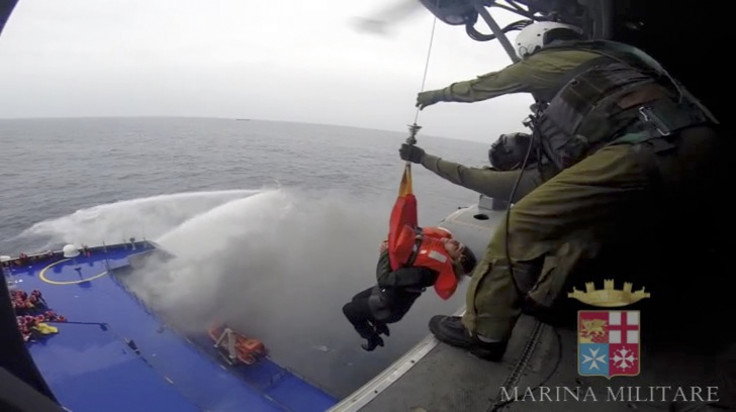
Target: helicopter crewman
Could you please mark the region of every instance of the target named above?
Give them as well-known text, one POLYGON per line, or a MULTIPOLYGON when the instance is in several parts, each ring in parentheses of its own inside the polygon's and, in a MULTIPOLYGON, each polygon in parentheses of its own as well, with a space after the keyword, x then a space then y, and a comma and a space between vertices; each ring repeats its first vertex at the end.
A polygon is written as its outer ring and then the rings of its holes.
MULTIPOLYGON (((537 163, 542 184, 534 186, 509 209, 508 225, 504 222, 497 228, 473 274, 467 294, 465 314, 461 317, 437 315, 430 322, 430 330, 441 341, 466 349, 480 357, 495 361, 501 359, 514 326, 524 308, 548 308, 558 301, 568 275, 583 263, 597 257, 602 246, 612 239, 627 239, 659 222, 686 198, 704 193, 715 172, 718 137, 718 123, 707 109, 653 59, 640 50, 625 44, 600 40, 586 40, 578 27, 556 22, 538 22, 525 27, 516 37, 515 48, 521 60, 501 70, 418 94, 416 105, 421 109, 440 102, 476 102, 511 93, 530 92, 537 100, 531 120, 532 134, 542 153, 537 163)), ((402 147, 401 158, 431 168, 438 161, 415 147, 402 147)))

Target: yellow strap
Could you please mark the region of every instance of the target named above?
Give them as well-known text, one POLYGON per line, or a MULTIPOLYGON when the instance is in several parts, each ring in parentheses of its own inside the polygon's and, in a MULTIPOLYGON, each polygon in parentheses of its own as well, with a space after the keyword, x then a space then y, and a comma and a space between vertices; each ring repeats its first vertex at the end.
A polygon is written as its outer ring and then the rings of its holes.
POLYGON ((412 194, 412 183, 411 168, 411 164, 407 161, 402 177, 399 190, 399 197, 404 196, 412 194))

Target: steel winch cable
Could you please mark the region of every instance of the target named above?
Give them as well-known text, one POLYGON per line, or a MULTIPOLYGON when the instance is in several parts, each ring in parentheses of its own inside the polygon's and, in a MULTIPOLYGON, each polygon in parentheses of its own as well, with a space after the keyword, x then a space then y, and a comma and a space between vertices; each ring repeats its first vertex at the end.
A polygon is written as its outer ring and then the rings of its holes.
POLYGON ((505 253, 510 275, 518 291, 519 290, 518 285, 514 276, 513 262, 510 256, 509 248, 510 228, 509 230, 511 209, 515 195, 529 160, 538 132, 533 121, 536 119, 536 114, 531 114, 524 123, 524 125, 531 128, 532 132, 526 154, 520 168, 519 174, 510 193, 506 206, 504 244, 505 253))
MULTIPOLYGON (((420 92, 423 92, 425 87, 426 81, 430 60, 434 37, 437 19, 437 17, 435 17, 432 25, 427 53, 425 63, 420 90, 420 92)), ((414 123, 416 124, 419 114, 420 110, 421 109, 417 108, 415 114, 414 123)))
MULTIPOLYGON (((433 20, 425 63, 424 68, 420 89, 420 93, 424 91, 429 66, 435 31, 437 19, 436 15, 433 20)), ((407 144, 412 145, 416 143, 416 134, 421 127, 417 124, 419 113, 421 109, 417 107, 415 113, 413 124, 409 125, 410 135, 406 141, 407 144)))

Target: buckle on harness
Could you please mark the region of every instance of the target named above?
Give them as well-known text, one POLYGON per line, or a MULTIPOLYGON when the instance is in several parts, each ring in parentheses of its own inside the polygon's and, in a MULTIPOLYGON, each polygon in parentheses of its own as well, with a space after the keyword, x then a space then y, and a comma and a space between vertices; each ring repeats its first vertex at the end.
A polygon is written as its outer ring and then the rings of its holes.
POLYGON ((671 130, 667 127, 666 123, 662 120, 650 106, 641 106, 638 110, 639 116, 644 123, 652 124, 657 132, 662 136, 668 136, 671 134, 671 130))
POLYGON ((408 260, 404 266, 408 267, 413 265, 418 255, 423 239, 423 235, 421 229, 417 228, 416 232, 415 241, 410 255, 408 260))

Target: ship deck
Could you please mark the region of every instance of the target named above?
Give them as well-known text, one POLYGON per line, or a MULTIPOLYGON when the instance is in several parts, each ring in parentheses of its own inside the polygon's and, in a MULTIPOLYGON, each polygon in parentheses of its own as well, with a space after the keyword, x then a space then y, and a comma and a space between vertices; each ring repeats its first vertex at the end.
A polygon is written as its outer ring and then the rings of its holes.
POLYGON ((188 410, 229 411, 323 411, 337 402, 332 396, 264 356, 252 365, 230 366, 220 359, 216 349, 200 343, 212 341, 199 337, 187 338, 168 327, 129 292, 116 277, 116 273, 133 270, 131 262, 157 250, 151 242, 136 242, 90 249, 90 255, 67 259, 58 253, 12 268, 6 276, 11 286, 29 293, 34 289, 41 291, 48 308, 66 317, 67 322, 47 323, 58 328, 58 333, 47 335, 37 341, 28 343, 29 350, 39 370, 62 406, 74 411, 188 410))

